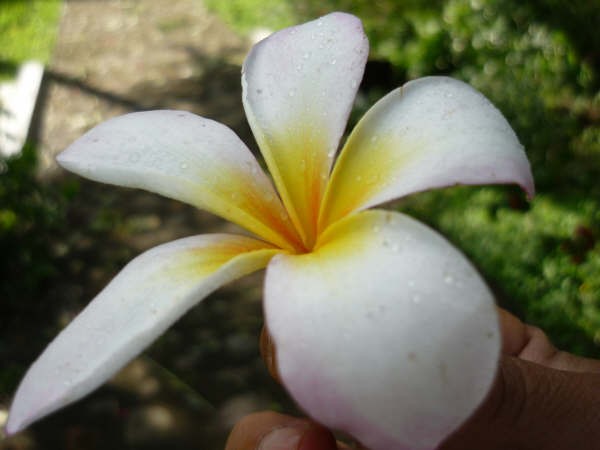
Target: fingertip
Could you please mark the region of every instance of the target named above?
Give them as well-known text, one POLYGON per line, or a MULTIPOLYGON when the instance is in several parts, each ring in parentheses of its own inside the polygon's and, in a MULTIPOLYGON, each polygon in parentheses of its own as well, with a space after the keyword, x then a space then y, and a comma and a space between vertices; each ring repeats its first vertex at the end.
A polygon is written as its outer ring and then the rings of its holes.
POLYGON ((328 429, 307 419, 301 419, 273 412, 260 412, 248 415, 237 423, 230 434, 226 444, 225 450, 338 450, 334 436, 328 429))
POLYGON ((311 424, 303 435, 297 450, 339 450, 335 439, 332 433, 328 429, 316 424, 311 424))
POLYGON ((500 324, 502 339, 502 352, 504 355, 517 356, 526 344, 528 339, 527 330, 526 325, 518 318, 509 312, 501 308, 498 308, 498 315, 500 324))

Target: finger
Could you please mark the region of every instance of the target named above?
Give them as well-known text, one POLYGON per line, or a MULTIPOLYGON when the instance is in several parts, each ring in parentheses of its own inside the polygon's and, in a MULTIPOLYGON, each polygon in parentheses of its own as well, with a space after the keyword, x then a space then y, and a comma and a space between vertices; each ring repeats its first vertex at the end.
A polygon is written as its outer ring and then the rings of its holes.
POLYGON ((503 354, 520 358, 547 367, 575 372, 583 372, 600 373, 600 361, 576 356, 559 350, 553 345, 545 333, 539 328, 526 324, 507 311, 499 308, 498 310, 503 340, 503 354))
POLYGON ((260 344, 260 352, 270 374, 274 380, 281 384, 280 378, 278 372, 276 361, 274 344, 272 339, 266 327, 263 327, 261 332, 259 344, 260 344))
POLYGON ((570 372, 553 369, 513 357, 503 357, 497 379, 488 397, 472 418, 468 421, 441 446, 439 450, 501 450, 517 448, 522 449, 551 450, 596 450, 600 437, 600 416, 597 412, 600 401, 600 374, 570 372))
POLYGON ((259 412, 245 417, 234 427, 227 441, 225 450, 340 450, 345 447, 338 447, 334 438, 330 431, 325 428, 306 419, 299 419, 272 412, 259 412))

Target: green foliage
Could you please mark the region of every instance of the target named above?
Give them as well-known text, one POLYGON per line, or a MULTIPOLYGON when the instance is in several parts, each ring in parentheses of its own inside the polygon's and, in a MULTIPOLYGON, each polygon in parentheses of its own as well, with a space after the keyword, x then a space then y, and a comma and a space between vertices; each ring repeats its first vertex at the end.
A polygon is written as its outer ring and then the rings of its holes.
POLYGON ((31 146, 26 146, 21 155, 5 160, 0 160, 0 252, 0 271, 4 280, 11 280, 0 284, 0 297, 5 302, 24 304, 24 299, 34 298, 46 281, 54 275, 54 261, 56 250, 51 246, 54 239, 63 229, 65 212, 64 193, 53 187, 43 185, 35 177, 35 149, 31 146))
MULTIPOLYGON (((445 73, 469 82, 491 99, 507 117, 526 149, 533 168, 538 194, 530 204, 513 188, 456 188, 416 195, 403 201, 402 208, 439 229, 469 255, 494 288, 503 304, 520 313, 522 317, 545 328, 560 345, 577 352, 597 355, 600 335, 600 182, 600 88, 598 52, 600 37, 597 31, 600 8, 599 2, 542 0, 519 2, 515 0, 405 0, 308 0, 301 2, 280 0, 277 4, 291 12, 278 24, 248 21, 262 18, 239 13, 231 22, 242 30, 265 25, 276 28, 310 19, 334 10, 349 11, 362 19, 371 44, 371 58, 389 61, 398 84, 415 77, 445 73)), ((362 113, 384 91, 376 87, 359 96, 358 107, 362 113)), ((244 0, 220 3, 220 9, 244 10, 252 3, 244 0)))
POLYGON ((251 0, 239 1, 205 0, 203 3, 209 8, 221 15, 224 21, 233 25, 240 31, 247 32, 260 27, 276 29, 294 25, 294 18, 293 8, 290 3, 280 0, 251 0))
POLYGON ((0 78, 9 77, 20 63, 29 59, 35 59, 45 63, 49 58, 54 44, 62 0, 0 0, 0 78))

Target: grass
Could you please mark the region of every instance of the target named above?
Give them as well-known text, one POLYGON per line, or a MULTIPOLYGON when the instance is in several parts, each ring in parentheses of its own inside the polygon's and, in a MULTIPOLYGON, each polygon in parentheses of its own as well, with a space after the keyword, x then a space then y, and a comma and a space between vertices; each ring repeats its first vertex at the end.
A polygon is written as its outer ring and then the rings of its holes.
POLYGON ((11 77, 23 61, 34 59, 44 63, 48 62, 54 45, 57 32, 62 0, 0 0, 0 79, 11 77))

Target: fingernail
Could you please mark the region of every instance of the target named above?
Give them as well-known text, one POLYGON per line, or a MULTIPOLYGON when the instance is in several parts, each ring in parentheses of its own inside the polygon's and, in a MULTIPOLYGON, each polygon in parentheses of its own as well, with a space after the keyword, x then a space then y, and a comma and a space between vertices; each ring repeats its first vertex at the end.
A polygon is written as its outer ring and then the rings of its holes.
POLYGON ((292 427, 288 427, 284 428, 279 428, 272 431, 263 438, 258 446, 258 450, 296 450, 303 434, 301 429, 292 427))

